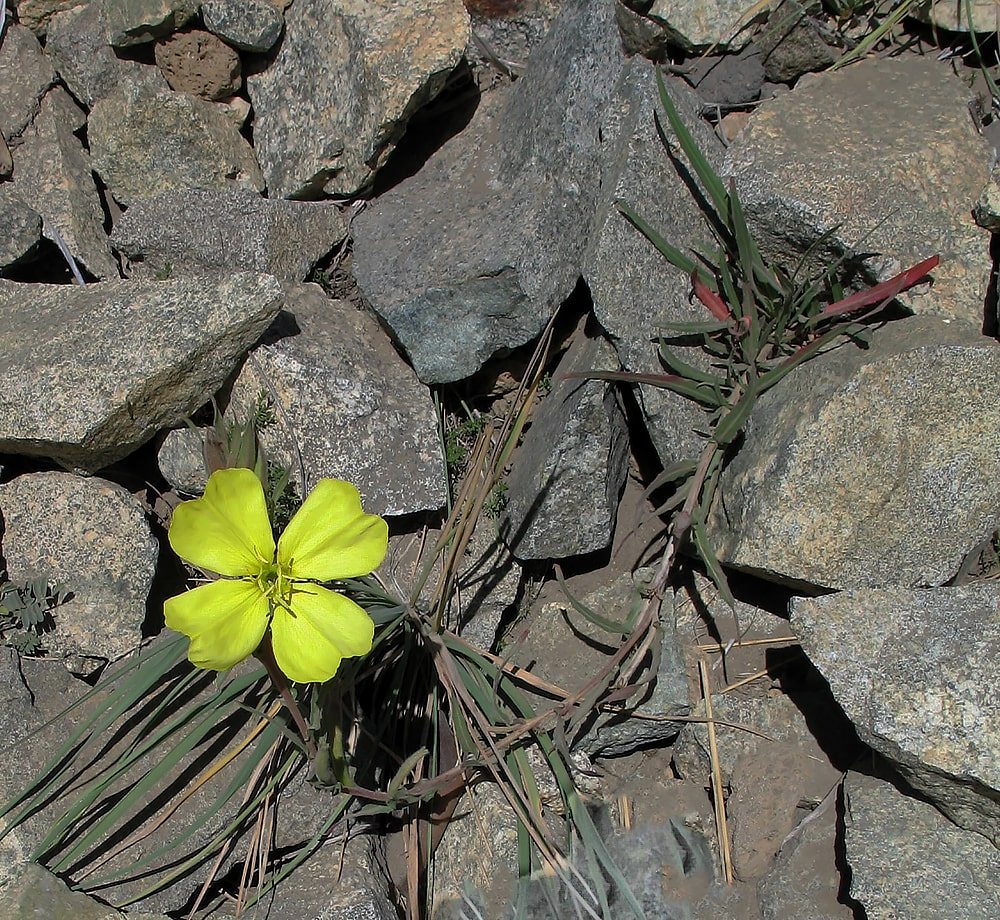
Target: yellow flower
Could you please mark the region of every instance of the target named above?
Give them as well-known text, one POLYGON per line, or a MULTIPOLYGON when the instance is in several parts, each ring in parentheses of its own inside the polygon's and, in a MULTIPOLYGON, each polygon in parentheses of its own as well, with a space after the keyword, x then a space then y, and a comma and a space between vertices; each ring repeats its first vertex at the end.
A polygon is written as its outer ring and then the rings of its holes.
POLYGON ((349 599, 316 583, 366 575, 375 569, 386 555, 388 527, 379 516, 363 513, 358 490, 347 481, 321 479, 289 523, 275 546, 261 483, 250 469, 220 469, 211 475, 202 498, 181 503, 175 510, 167 538, 177 555, 193 565, 224 577, 166 600, 164 610, 166 626, 191 638, 188 658, 197 667, 225 671, 254 653, 270 626, 273 653, 280 670, 295 682, 323 682, 334 676, 343 657, 364 656, 372 647, 374 624, 365 611, 349 599))

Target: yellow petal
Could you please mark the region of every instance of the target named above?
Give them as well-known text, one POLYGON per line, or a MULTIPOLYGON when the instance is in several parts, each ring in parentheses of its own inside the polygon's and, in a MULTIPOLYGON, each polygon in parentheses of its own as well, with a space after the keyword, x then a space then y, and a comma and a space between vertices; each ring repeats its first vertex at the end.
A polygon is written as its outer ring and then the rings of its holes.
POLYGON ((272 622, 272 646, 278 666, 291 680, 301 683, 326 681, 335 674, 343 657, 353 657, 365 654, 372 648, 374 624, 365 611, 348 598, 322 587, 309 584, 295 586, 291 600, 291 613, 282 609, 275 610, 272 622))
POLYGON ((261 642, 268 623, 268 601, 252 581, 220 579, 168 599, 164 604, 165 623, 168 627, 191 638, 188 656, 193 665, 205 669, 226 670, 251 655, 261 642))
POLYGON ((175 509, 168 534, 170 545, 179 557, 200 568, 223 575, 235 576, 259 573, 263 565, 273 562, 275 549, 262 486, 256 475, 250 469, 232 469, 217 470, 211 475, 202 498, 184 502, 175 509))
POLYGON ((350 483, 334 479, 321 479, 290 522, 278 541, 278 560, 283 570, 293 578, 326 581, 365 575, 373 571, 385 557, 388 538, 388 528, 384 520, 378 516, 363 513, 359 493, 350 483))

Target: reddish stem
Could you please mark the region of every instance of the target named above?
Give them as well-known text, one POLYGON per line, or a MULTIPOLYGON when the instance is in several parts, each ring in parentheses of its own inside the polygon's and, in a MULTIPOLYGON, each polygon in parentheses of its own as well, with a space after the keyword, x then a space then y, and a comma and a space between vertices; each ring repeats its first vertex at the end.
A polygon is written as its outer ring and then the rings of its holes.
POLYGON ((271 643, 270 630, 265 635, 260 645, 254 654, 264 666, 273 684, 280 694, 282 701, 292 718, 306 745, 310 761, 314 761, 317 755, 317 748, 310 729, 290 690, 284 674, 279 669, 275 660, 271 643))

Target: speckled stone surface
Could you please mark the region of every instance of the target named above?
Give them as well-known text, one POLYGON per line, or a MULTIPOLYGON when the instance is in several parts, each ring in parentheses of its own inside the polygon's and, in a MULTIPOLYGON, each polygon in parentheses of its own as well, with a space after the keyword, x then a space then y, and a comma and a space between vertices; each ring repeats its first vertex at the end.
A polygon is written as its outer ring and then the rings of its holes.
POLYGON ((116 224, 111 238, 113 246, 128 258, 128 277, 146 278, 239 270, 265 272, 287 282, 303 281, 315 263, 342 242, 348 230, 341 210, 332 202, 295 202, 263 198, 253 192, 235 189, 222 191, 186 189, 170 191, 136 203, 116 224))
POLYGON ((210 103, 185 94, 152 88, 148 83, 124 80, 116 91, 99 100, 90 113, 88 132, 94 167, 119 203, 125 205, 172 189, 201 188, 221 189, 244 188, 259 192, 264 189, 264 181, 253 150, 229 118, 210 103))
POLYGON ((108 25, 108 33, 112 46, 123 47, 146 43, 158 37, 169 34, 193 18, 198 10, 197 0, 102 0, 108 25))
POLYGON ((891 783, 851 772, 845 780, 846 813, 845 854, 850 870, 850 897, 860 902, 869 920, 980 920, 1000 916, 1000 852, 989 841, 976 834, 955 827, 931 805, 902 794, 891 783))
POLYGON ((4 183, 0 188, 0 267, 8 267, 33 252, 41 240, 42 223, 41 216, 18 196, 14 194, 10 183, 4 183))
POLYGON ((268 0, 209 0, 200 6, 205 27, 233 47, 252 52, 264 52, 273 47, 282 33, 284 22, 281 6, 268 0))
MULTIPOLYGON (((634 58, 624 83, 623 104, 614 129, 605 134, 616 137, 607 168, 609 182, 584 259, 583 274, 593 297, 595 316, 610 336, 626 371, 663 374, 656 337, 664 322, 704 321, 707 315, 702 304, 689 298, 690 278, 669 263, 657 249, 619 210, 615 201, 623 201, 654 226, 656 231, 682 252, 708 244, 711 235, 700 208, 676 162, 672 161, 658 134, 655 116, 660 107, 653 64, 634 58)), ((694 402, 663 388, 640 386, 636 391, 654 446, 665 466, 698 456, 704 443, 693 430, 705 425, 706 412, 694 402)), ((695 93, 679 80, 668 80, 668 92, 707 160, 720 170, 724 148, 709 124, 700 118, 701 103, 695 93)), ((670 344, 682 360, 700 367, 706 361, 700 347, 670 344)))
POLYGON ((93 2, 56 13, 49 25, 45 50, 65 84, 79 101, 90 108, 96 101, 114 90, 122 80, 146 81, 160 89, 167 89, 167 84, 158 68, 152 65, 117 58, 108 39, 107 24, 102 3, 93 2))
POLYGON ((1000 587, 992 580, 953 588, 850 590, 814 599, 800 598, 791 601, 791 625, 810 659, 828 681, 834 697, 852 721, 862 739, 897 765, 909 782, 957 823, 1000 841, 1000 669, 995 651, 1000 644, 1000 587))
POLYGON ((37 111, 41 98, 57 78, 51 63, 44 53, 36 37, 26 27, 8 22, 0 49, 0 98, 5 103, 0 115, 0 131, 8 142, 22 133, 37 111))
POLYGON ((610 2, 587 0, 566 5, 532 55, 525 72, 508 91, 485 94, 467 127, 437 150, 420 171, 377 198, 354 220, 354 272, 363 295, 392 330, 421 380, 430 383, 454 382, 475 373, 491 356, 532 340, 578 283, 584 248, 602 195, 603 164, 613 140, 605 133, 617 119, 619 78, 627 65, 610 2))
POLYGON ((566 375, 594 370, 619 370, 617 357, 606 339, 585 336, 585 321, 580 322, 571 344, 555 371, 556 383, 534 411, 531 425, 511 458, 506 507, 502 532, 513 554, 520 559, 559 559, 606 548, 611 544, 618 502, 627 475, 628 435, 620 396, 606 381, 573 379, 566 375))
POLYGON ((322 192, 348 195, 363 186, 400 137, 411 114, 440 91, 449 72, 459 63, 469 37, 469 18, 461 0, 379 0, 296 0, 286 14, 285 37, 277 57, 267 70, 246 80, 256 115, 254 143, 272 197, 310 197, 322 192))
POLYGON ((704 50, 711 46, 719 46, 738 51, 748 40, 746 32, 737 34, 748 7, 744 0, 655 0, 646 13, 650 19, 663 25, 670 33, 674 43, 679 44, 687 50, 704 50))
POLYGON ((43 233, 50 238, 54 237, 53 230, 57 231, 76 260, 98 279, 119 278, 118 265, 112 254, 103 226, 104 212, 93 177, 91 160, 74 131, 80 126, 73 123, 76 115, 83 119, 83 114, 63 89, 56 87, 44 96, 34 121, 24 131, 17 152, 13 191, 39 210, 44 219, 43 233))
POLYGON ((957 318, 981 327, 990 268, 990 234, 976 225, 971 212, 987 182, 994 153, 989 142, 978 134, 968 110, 972 92, 943 64, 928 56, 911 55, 890 60, 869 59, 837 72, 807 77, 791 91, 761 105, 728 152, 725 173, 734 178, 752 231, 765 254, 791 265, 826 233, 832 234, 813 254, 813 261, 846 254, 881 253, 865 263, 879 281, 936 253, 942 257, 931 288, 906 296, 913 311, 957 318))
POLYGON ((722 561, 781 582, 830 588, 943 585, 956 574, 966 553, 1000 525, 1000 347, 974 329, 928 317, 914 317, 890 323, 874 333, 868 351, 848 344, 801 366, 760 399, 752 414, 741 449, 724 472, 708 526, 722 561))
POLYGON ((299 480, 298 445, 310 487, 321 477, 343 478, 357 485, 367 512, 394 515, 442 508, 446 499, 446 477, 436 417, 430 396, 396 352, 375 319, 346 301, 331 301, 318 285, 287 285, 285 311, 242 369, 234 385, 229 414, 242 419, 261 391, 278 395, 277 422, 261 433, 262 442, 271 456, 290 468, 294 482, 299 480))
POLYGON ((235 274, 215 280, 200 278, 160 282, 110 282, 85 286, 0 283, 0 321, 6 333, 0 340, 0 451, 57 458, 69 465, 95 470, 128 454, 160 430, 195 412, 219 387, 245 351, 255 343, 277 313, 282 297, 277 281, 267 275, 235 274))
POLYGON ((138 646, 147 600, 159 552, 139 501, 120 487, 95 477, 85 478, 62 472, 44 472, 23 475, 0 487, 0 512, 3 522, 2 546, 9 578, 15 582, 42 577, 74 595, 52 611, 56 629, 43 635, 43 644, 50 654, 117 659, 138 646))

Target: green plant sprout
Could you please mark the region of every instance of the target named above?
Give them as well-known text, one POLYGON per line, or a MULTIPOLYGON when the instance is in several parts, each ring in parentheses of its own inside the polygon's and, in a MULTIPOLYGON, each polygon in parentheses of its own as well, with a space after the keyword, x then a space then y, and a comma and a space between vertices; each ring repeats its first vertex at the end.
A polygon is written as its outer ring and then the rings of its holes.
POLYGON ((677 482, 676 491, 659 512, 673 512, 667 549, 654 590, 663 591, 674 552, 689 538, 717 588, 735 614, 735 602, 723 570, 707 536, 706 519, 723 467, 733 451, 759 397, 806 361, 846 337, 862 337, 868 321, 878 314, 900 293, 924 279, 940 261, 935 255, 883 282, 846 296, 835 274, 840 264, 827 267, 818 278, 797 280, 801 265, 791 272, 764 259, 751 234, 733 182, 727 187, 698 148, 669 96, 660 70, 656 77, 661 104, 673 134, 704 192, 717 248, 712 252, 696 252, 694 258, 676 248, 625 202, 617 203, 622 214, 675 266, 690 276, 693 294, 712 316, 710 321, 664 323, 658 354, 668 373, 590 372, 579 376, 651 385, 671 390, 705 408, 709 430, 701 456, 672 465, 653 480, 647 491, 677 482), (698 341, 711 363, 707 371, 684 362, 669 347, 672 340, 698 341))
POLYGON ((3 638, 3 642, 23 655, 38 655, 44 652, 42 635, 52 628, 52 611, 67 599, 69 592, 58 586, 51 585, 42 577, 16 583, 0 576, 0 634, 3 638))

